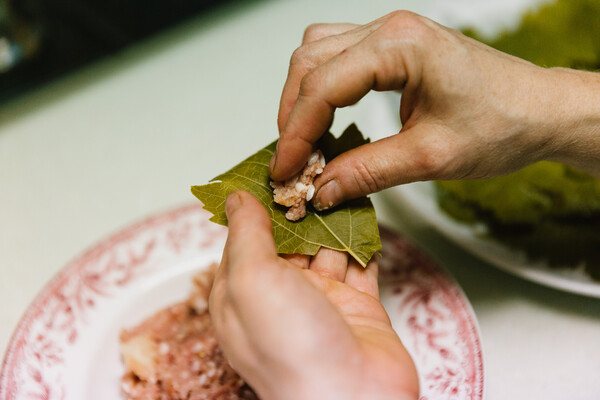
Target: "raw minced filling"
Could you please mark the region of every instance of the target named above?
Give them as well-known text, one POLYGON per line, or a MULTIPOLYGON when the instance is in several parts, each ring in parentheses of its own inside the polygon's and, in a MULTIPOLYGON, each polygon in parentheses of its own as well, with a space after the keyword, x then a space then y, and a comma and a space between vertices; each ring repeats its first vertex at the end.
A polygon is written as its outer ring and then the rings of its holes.
POLYGON ((253 392, 230 366, 219 347, 215 337, 207 307, 207 301, 216 265, 194 276, 194 289, 188 300, 163 309, 133 328, 123 330, 121 334, 121 353, 126 369, 121 381, 121 391, 127 400, 256 400, 257 396, 253 392))
POLYGON ((287 220, 295 221, 303 218, 306 214, 306 203, 314 197, 315 188, 313 184, 316 177, 323 172, 325 165, 325 158, 320 150, 316 150, 310 156, 306 166, 295 176, 283 182, 271 182, 271 185, 274 190, 274 201, 279 204, 290 207, 286 214, 287 220))

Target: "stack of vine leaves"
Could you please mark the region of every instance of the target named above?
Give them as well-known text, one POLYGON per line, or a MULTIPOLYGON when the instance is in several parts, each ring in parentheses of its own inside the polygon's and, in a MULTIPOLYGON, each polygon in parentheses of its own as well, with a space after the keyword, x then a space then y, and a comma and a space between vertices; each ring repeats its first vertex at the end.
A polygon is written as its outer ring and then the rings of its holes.
MULTIPOLYGON (((543 161, 532 165, 510 175, 491 179, 460 181, 436 181, 439 204, 443 210, 456 219, 466 223, 485 223, 491 236, 511 247, 525 252, 531 261, 541 261, 551 266, 576 268, 584 265, 586 272, 596 280, 600 280, 600 180, 564 164, 543 161)), ((503 32, 491 40, 484 39, 474 30, 464 30, 465 34, 486 43, 495 48, 545 67, 559 66, 596 71, 600 70, 600 3, 596 0, 558 0, 523 16, 519 27, 512 31, 503 32)))

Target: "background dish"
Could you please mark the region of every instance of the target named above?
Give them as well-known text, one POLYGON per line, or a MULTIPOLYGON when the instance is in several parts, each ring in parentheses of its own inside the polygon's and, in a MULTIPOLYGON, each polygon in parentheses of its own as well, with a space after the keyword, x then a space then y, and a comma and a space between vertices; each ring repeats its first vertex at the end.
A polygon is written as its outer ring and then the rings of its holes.
MULTIPOLYGON (((208 221, 209 214, 195 204, 156 216, 132 226, 101 242, 68 265, 44 288, 28 309, 14 333, 0 372, 0 400, 80 400, 119 400, 119 380, 124 368, 119 360, 118 333, 123 327, 132 326, 161 308, 187 296, 191 274, 220 258, 227 230, 208 221)), ((483 358, 479 330, 472 310, 462 291, 450 277, 419 250, 391 231, 382 229, 384 252, 382 262, 382 299, 395 327, 417 363, 422 384, 422 399, 445 398, 479 400, 483 399, 484 383, 483 358)))
MULTIPOLYGON (((528 260, 524 252, 511 248, 484 236, 485 227, 461 223, 453 219, 439 208, 433 182, 418 182, 390 188, 385 195, 402 208, 402 212, 409 212, 433 227, 450 240, 496 267, 518 276, 543 285, 570 292, 600 298, 600 283, 593 280, 585 273, 583 267, 571 266, 567 268, 550 268, 545 262, 528 260)), ((398 112, 400 98, 398 94, 383 93, 370 96, 364 104, 363 121, 358 124, 364 132, 375 140, 399 131, 400 127, 398 112)))

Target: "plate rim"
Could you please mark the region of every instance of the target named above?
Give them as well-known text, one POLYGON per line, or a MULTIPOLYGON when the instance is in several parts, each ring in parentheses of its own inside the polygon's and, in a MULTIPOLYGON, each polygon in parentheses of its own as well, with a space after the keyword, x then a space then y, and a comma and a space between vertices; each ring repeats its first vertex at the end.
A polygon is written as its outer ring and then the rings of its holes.
POLYGON ((596 283, 584 274, 578 275, 579 280, 570 278, 567 273, 563 274, 553 270, 542 262, 528 261, 525 254, 493 240, 486 240, 486 246, 497 251, 489 252, 479 244, 485 239, 478 239, 476 228, 468 224, 460 223, 444 213, 435 199, 422 193, 421 187, 426 185, 434 188, 435 183, 431 181, 425 182, 416 182, 394 187, 387 190, 385 194, 403 202, 424 221, 443 236, 480 259, 499 269, 531 282, 565 292, 595 298, 600 298, 600 283, 596 283), (470 231, 470 237, 467 241, 463 236, 457 235, 455 230, 466 230, 470 231), (515 254, 515 258, 511 260, 501 255, 506 253, 515 254), (432 206, 435 214, 431 214, 429 209, 426 205, 432 206))
MULTIPOLYGON (((470 335, 477 353, 473 358, 477 358, 475 368, 478 369, 480 391, 473 394, 476 400, 482 400, 486 398, 487 386, 486 372, 487 372, 483 339, 482 333, 478 318, 472 305, 463 289, 448 269, 443 266, 436 257, 420 246, 416 241, 385 224, 379 223, 380 230, 398 238, 408 245, 409 247, 418 251, 418 256, 426 268, 436 270, 439 276, 432 278, 438 281, 438 287, 443 287, 444 283, 440 281, 446 280, 452 285, 449 289, 445 291, 444 296, 459 300, 461 307, 461 312, 468 314, 463 318, 471 323, 470 335)), ((429 400, 421 396, 418 400, 429 400)), ((383 286, 380 279, 380 291, 383 286)), ((389 314, 389 310, 385 311, 389 314)))
POLYGON ((0 368, 0 395, 6 394, 10 395, 9 389, 5 384, 17 359, 13 356, 19 348, 18 343, 31 327, 31 322, 38 314, 43 305, 49 298, 71 274, 84 266, 87 260, 95 255, 134 235, 139 231, 147 229, 192 210, 198 208, 198 203, 190 203, 150 215, 123 227, 103 237, 90 245, 64 265, 47 281, 43 285, 28 305, 19 320, 11 335, 5 350, 0 368))
MULTIPOLYGON (((160 229, 161 225, 169 226, 168 222, 176 220, 182 216, 196 212, 207 213, 207 223, 208 214, 199 203, 191 203, 155 214, 128 225, 114 233, 106 236, 90 246, 66 264, 51 278, 47 281, 27 307, 12 334, 6 349, 0 369, 0 395, 3 400, 9 399, 20 392, 14 392, 11 379, 19 375, 13 375, 13 368, 18 366, 22 359, 18 356, 20 351, 27 347, 27 336, 34 327, 35 320, 44 312, 44 305, 51 301, 55 294, 62 289, 65 283, 95 259, 97 255, 102 254, 113 249, 122 243, 127 243, 130 239, 134 241, 137 236, 156 228, 160 229)), ((462 289, 448 271, 434 258, 408 238, 392 229, 387 228, 390 234, 397 237, 412 247, 450 283, 450 289, 458 295, 456 300, 460 303, 460 312, 466 314, 463 318, 472 326, 472 333, 465 343, 476 351, 475 362, 471 367, 476 370, 480 378, 476 381, 470 381, 472 386, 467 386, 473 389, 478 389, 475 395, 478 400, 484 398, 486 386, 485 371, 485 362, 481 332, 479 322, 471 304, 462 289)), ((446 293, 447 297, 452 293, 446 293)))

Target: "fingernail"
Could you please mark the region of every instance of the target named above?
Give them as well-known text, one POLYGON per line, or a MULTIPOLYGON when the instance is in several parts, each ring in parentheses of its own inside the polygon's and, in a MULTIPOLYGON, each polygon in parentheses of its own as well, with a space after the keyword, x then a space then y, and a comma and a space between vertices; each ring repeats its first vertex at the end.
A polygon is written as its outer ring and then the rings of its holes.
POLYGON ((240 208, 242 204, 242 200, 240 194, 237 192, 233 192, 227 197, 225 209, 228 217, 233 214, 236 210, 240 208))
POLYGON ((343 193, 342 188, 340 183, 337 179, 333 179, 321 187, 316 194, 315 199, 314 206, 317 210, 321 211, 326 210, 338 204, 343 197, 343 193))

